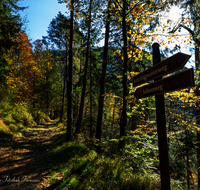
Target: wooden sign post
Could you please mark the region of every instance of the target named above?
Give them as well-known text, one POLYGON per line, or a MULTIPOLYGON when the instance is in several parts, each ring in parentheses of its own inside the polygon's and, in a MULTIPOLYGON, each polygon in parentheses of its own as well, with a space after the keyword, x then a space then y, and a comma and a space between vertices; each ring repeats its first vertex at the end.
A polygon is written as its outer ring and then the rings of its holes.
POLYGON ((137 89, 135 93, 135 97, 139 98, 143 98, 156 95, 162 94, 182 89, 193 86, 193 81, 194 83, 193 77, 194 79, 193 73, 193 69, 189 69, 187 70, 182 72, 155 82, 137 89))
MULTIPOLYGON (((154 64, 154 66, 148 69, 134 77, 133 78, 133 86, 135 87, 139 85, 154 79, 168 74, 178 70, 182 69, 191 56, 186 54, 180 53, 180 52, 163 61, 159 63, 154 64)), ((157 60, 156 58, 155 60, 157 60)))
POLYGON ((155 95, 156 107, 156 111, 157 131, 158 135, 159 157, 160 164, 161 186, 161 190, 170 190, 170 180, 169 167, 168 150, 166 130, 165 112, 164 97, 164 93, 171 92, 177 90, 194 86, 194 75, 193 69, 188 69, 182 72, 163 79, 162 80, 162 76, 178 70, 182 69, 191 56, 183 53, 178 53, 165 60, 161 62, 159 46, 158 42, 152 45, 153 51, 153 67, 141 73, 133 78, 133 86, 137 86, 147 82, 154 79, 155 82, 137 89, 134 95, 138 98, 143 98, 155 95))
MULTIPOLYGON (((167 140, 166 129, 165 110, 164 98, 164 94, 160 94, 155 96, 156 106, 156 115, 157 129, 158 137, 159 157, 160 167, 161 185, 161 189, 164 190, 170 190, 170 177, 169 168, 168 149, 167 140)), ((152 46, 153 50, 153 65, 154 65, 158 64, 161 60, 159 48, 159 44, 158 43, 154 43, 152 46)), ((156 81, 162 78, 158 78, 154 80, 156 81)))

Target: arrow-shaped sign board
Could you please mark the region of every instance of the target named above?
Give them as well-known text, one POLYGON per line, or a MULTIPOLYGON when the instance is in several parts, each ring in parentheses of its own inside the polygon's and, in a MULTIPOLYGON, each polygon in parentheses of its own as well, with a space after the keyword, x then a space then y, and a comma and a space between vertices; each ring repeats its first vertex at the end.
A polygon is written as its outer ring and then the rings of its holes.
POLYGON ((188 88, 194 86, 194 76, 193 69, 187 69, 187 70, 180 73, 174 75, 170 77, 166 78, 160 80, 150 84, 137 89, 134 95, 138 98, 138 99, 156 95, 174 91, 181 89, 188 88))
POLYGON ((141 84, 145 83, 161 76, 163 76, 170 73, 178 70, 183 68, 184 66, 191 56, 183 53, 178 52, 180 53, 178 53, 163 61, 148 69, 134 77, 133 78, 133 86, 135 87, 141 84))

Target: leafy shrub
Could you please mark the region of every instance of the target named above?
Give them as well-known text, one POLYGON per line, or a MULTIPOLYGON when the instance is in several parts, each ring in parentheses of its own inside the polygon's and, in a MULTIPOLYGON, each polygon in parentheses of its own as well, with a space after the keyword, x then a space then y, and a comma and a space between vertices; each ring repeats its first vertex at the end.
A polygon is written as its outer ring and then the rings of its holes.
POLYGON ((27 103, 23 102, 22 103, 16 104, 15 105, 12 113, 12 117, 19 123, 21 123, 25 126, 29 126, 36 125, 32 116, 29 112, 27 103))
POLYGON ((4 123, 8 125, 12 123, 15 123, 15 121, 12 116, 13 115, 10 114, 6 115, 3 119, 4 123))
POLYGON ((10 103, 0 102, 0 115, 2 119, 0 121, 0 131, 1 137, 12 137, 13 135, 16 136, 22 136, 21 131, 23 131, 25 126, 31 126, 36 124, 33 119, 32 115, 29 112, 27 103, 22 102, 22 103, 11 105, 10 103))
POLYGON ((10 124, 9 127, 12 132, 17 132, 19 130, 18 126, 14 124, 10 124))
POLYGON ((4 123, 2 119, 0 119, 0 137, 12 136, 12 133, 9 127, 4 123))
POLYGON ((50 117, 45 114, 45 113, 40 110, 36 110, 32 109, 32 111, 31 111, 33 116, 34 116, 35 121, 38 123, 43 123, 51 121, 50 117))
POLYGON ((127 136, 125 148, 123 152, 125 160, 130 163, 132 162, 132 167, 139 172, 144 173, 150 172, 150 174, 153 170, 157 170, 158 157, 158 153, 157 138, 156 134, 149 136, 150 135, 139 133, 141 134, 136 134, 127 136))

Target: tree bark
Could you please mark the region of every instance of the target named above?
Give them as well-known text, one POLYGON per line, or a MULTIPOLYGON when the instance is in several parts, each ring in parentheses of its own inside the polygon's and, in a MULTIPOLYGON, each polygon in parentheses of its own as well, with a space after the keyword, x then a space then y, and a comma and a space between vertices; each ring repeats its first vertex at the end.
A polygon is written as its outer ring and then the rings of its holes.
POLYGON ((90 55, 90 138, 92 138, 93 134, 93 103, 92 92, 93 94, 92 89, 92 84, 93 86, 92 81, 92 68, 91 57, 91 53, 90 55))
POLYGON ((120 136, 124 136, 125 135, 125 131, 127 124, 127 98, 128 94, 127 81, 127 65, 128 61, 127 50, 127 33, 126 26, 127 28, 126 18, 126 14, 127 4, 126 0, 124 0, 123 5, 123 18, 122 23, 123 21, 123 40, 124 44, 123 51, 124 61, 123 78, 123 100, 122 117, 122 122, 120 128, 120 136))
POLYGON ((64 112, 65 97, 66 91, 67 79, 68 75, 67 77, 68 70, 67 72, 68 68, 68 45, 67 34, 67 30, 66 32, 66 63, 65 67, 64 80, 63 93, 62 102, 60 114, 60 120, 62 123, 62 120, 64 112))
MULTIPOLYGON (((197 160, 198 176, 198 189, 200 189, 200 131, 197 130, 197 160)), ((196 91, 197 98, 196 107, 196 122, 198 129, 200 126, 200 90, 199 92, 200 85, 198 85, 196 91)), ((195 46, 196 44, 195 49, 195 63, 196 71, 199 71, 200 61, 200 55, 199 48, 196 43, 195 46)))
POLYGON ((72 140, 73 134, 73 109, 72 105, 73 101, 73 41, 74 23, 74 0, 71 0, 71 4, 70 27, 70 42, 69 59, 69 81, 67 82, 67 86, 68 92, 67 90, 68 96, 68 101, 67 118, 67 127, 66 140, 72 140))
POLYGON ((107 65, 108 47, 109 36, 110 24, 110 14, 109 9, 111 5, 111 1, 109 0, 108 1, 107 19, 106 26, 105 39, 104 50, 103 57, 102 72, 101 81, 100 94, 99 99, 98 114, 97 123, 96 134, 96 138, 100 140, 101 140, 102 128, 103 109, 104 105, 104 96, 105 92, 106 76, 107 65))
POLYGON ((90 5, 89 9, 90 11, 89 16, 89 20, 88 33, 87 44, 86 57, 85 68, 84 68, 85 70, 83 82, 82 94, 81 98, 81 102, 80 106, 79 115, 76 128, 76 134, 79 134, 80 133, 82 118, 83 118, 83 114, 84 102, 85 98, 86 86, 88 74, 88 64, 90 48, 90 40, 91 24, 91 19, 92 5, 91 7, 92 3, 92 0, 90 0, 90 5))
POLYGON ((110 138, 111 140, 113 137, 113 128, 115 117, 115 109, 117 101, 116 97, 114 100, 115 100, 114 106, 113 109, 113 115, 111 127, 110 138))

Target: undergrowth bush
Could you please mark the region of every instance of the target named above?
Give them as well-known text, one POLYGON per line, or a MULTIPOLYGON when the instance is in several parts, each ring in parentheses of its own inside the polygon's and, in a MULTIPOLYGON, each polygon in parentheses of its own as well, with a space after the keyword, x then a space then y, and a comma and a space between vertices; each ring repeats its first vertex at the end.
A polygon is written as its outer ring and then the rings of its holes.
POLYGON ((13 117, 12 118, 12 114, 8 113, 10 114, 6 115, 5 116, 3 119, 4 123, 7 125, 16 123, 13 117))
POLYGON ((50 117, 46 114, 40 110, 34 108, 30 108, 30 111, 33 117, 35 122, 38 123, 43 123, 51 121, 50 117))
POLYGON ((48 116, 43 112, 39 110, 37 113, 38 121, 42 123, 48 122, 51 121, 50 117, 48 116))
POLYGON ((143 133, 136 133, 132 134, 130 133, 126 138, 126 143, 125 147, 123 151, 123 156, 125 160, 129 163, 132 162, 132 165, 133 169, 138 171, 138 172, 146 174, 146 173, 151 172, 154 170, 157 171, 158 169, 157 167, 159 162, 158 157, 158 150, 157 137, 156 133, 151 135, 150 135, 143 133))
POLYGON ((0 129, 1 137, 3 137, 3 138, 8 136, 10 137, 15 136, 19 136, 23 135, 20 133, 26 128, 24 127, 36 125, 31 114, 29 112, 27 103, 21 102, 23 103, 13 104, 6 102, 1 102, 0 105, 0 118, 1 116, 0 129))
POLYGON ((12 132, 8 126, 4 123, 2 119, 0 119, 0 138, 2 138, 12 136, 12 132))
POLYGON ((27 103, 23 102, 22 103, 16 104, 14 106, 13 113, 12 111, 12 116, 18 123, 22 123, 25 126, 29 126, 36 125, 32 116, 29 112, 27 103))
MULTIPOLYGON (((53 187, 57 189, 95 189, 102 190, 106 189, 115 190, 140 190, 144 189, 153 190, 160 189, 160 184, 159 175, 149 171, 146 173, 139 170, 135 170, 134 165, 134 158, 131 162, 129 159, 129 154, 122 151, 117 150, 118 145, 117 144, 118 140, 100 142, 90 139, 85 139, 83 134, 79 134, 73 141, 59 143, 59 146, 55 147, 48 153, 47 157, 52 159, 52 164, 50 168, 52 168, 49 177, 48 184, 49 188, 53 187), (99 144, 99 142, 102 146, 102 151, 99 155, 95 150, 94 144, 99 144), (109 149, 113 148, 114 144, 116 145, 116 149, 114 152, 109 149), (110 148, 109 146, 112 141, 112 145, 110 148)), ((143 155, 138 154, 138 157, 143 155)))

